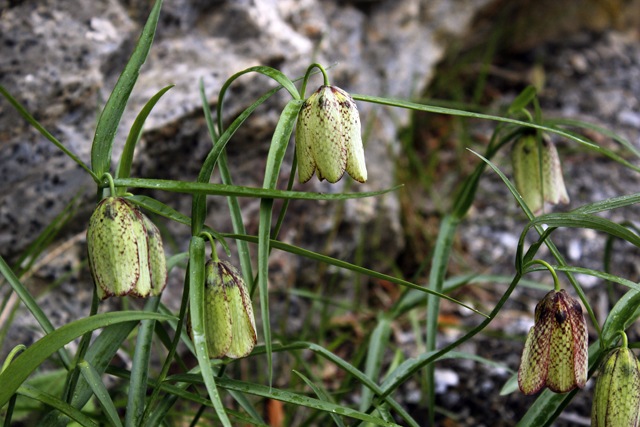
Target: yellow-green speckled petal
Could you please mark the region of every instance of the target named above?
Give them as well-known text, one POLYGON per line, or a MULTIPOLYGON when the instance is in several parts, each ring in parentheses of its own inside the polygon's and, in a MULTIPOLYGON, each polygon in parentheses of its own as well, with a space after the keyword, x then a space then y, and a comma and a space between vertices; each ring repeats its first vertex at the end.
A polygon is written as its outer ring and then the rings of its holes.
POLYGON ((569 203, 570 200, 567 192, 562 173, 561 163, 555 145, 550 140, 543 138, 542 142, 543 152, 543 172, 542 172, 544 187, 544 200, 552 204, 565 203, 569 203))
POLYGON ((157 227, 146 215, 142 214, 142 216, 147 231, 149 248, 149 262, 151 278, 151 287, 150 296, 158 296, 164 289, 167 283, 167 273, 166 260, 163 247, 162 237, 157 227))
POLYGON ((531 211, 537 214, 542 210, 543 204, 541 189, 541 185, 539 164, 539 152, 535 135, 526 135, 515 142, 511 152, 513 172, 516 188, 531 211))
POLYGON ((592 409, 592 427, 638 427, 640 420, 640 365, 633 351, 627 348, 619 348, 612 351, 601 364, 594 394, 592 409))
POLYGON ((226 286, 224 283, 224 278, 219 268, 219 263, 211 260, 206 263, 204 314, 205 331, 209 355, 210 358, 222 358, 227 353, 232 341, 231 316, 230 310, 226 293, 226 286))
POLYGON ((354 179, 362 183, 366 182, 367 176, 362 138, 361 135, 361 127, 360 118, 356 103, 350 95, 342 89, 332 86, 331 88, 339 104, 342 124, 342 133, 347 154, 347 161, 346 172, 354 179))
POLYGON ((230 264, 223 261, 220 266, 224 269, 228 269, 234 278, 234 284, 225 287, 231 313, 232 329, 232 343, 226 355, 227 357, 236 358, 247 356, 253 349, 257 341, 255 322, 252 305, 247 288, 239 272, 230 264))
POLYGON ((342 124, 339 103, 329 86, 321 86, 318 95, 313 102, 309 119, 309 135, 312 152, 320 176, 333 184, 341 179, 346 169, 347 163, 347 153, 342 132, 342 124))
POLYGON ((140 274, 136 284, 129 294, 129 296, 140 298, 144 298, 148 297, 151 291, 151 277, 149 261, 149 240, 146 227, 142 215, 143 215, 137 206, 133 205, 131 212, 131 220, 133 227, 133 229, 137 237, 138 249, 138 259, 140 274))
POLYGON ((130 293, 138 281, 140 274, 138 238, 131 215, 132 211, 128 203, 123 199, 115 197, 103 198, 91 216, 87 233, 88 255, 91 273, 96 284, 99 298, 103 300, 111 296, 123 296, 130 293))
POLYGON ((300 183, 306 183, 311 179, 316 169, 316 164, 311 146, 311 139, 309 123, 313 102, 318 95, 317 91, 306 100, 300 110, 297 122, 295 135, 296 153, 298 168, 298 175, 300 183))

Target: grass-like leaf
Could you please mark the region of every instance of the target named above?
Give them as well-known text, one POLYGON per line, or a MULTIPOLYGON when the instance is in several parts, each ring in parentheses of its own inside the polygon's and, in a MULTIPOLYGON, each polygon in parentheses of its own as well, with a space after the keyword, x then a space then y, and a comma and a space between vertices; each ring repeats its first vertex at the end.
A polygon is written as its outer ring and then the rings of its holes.
POLYGON ((24 384, 17 389, 17 394, 39 401, 63 413, 84 427, 99 427, 99 425, 86 415, 64 401, 33 387, 24 384))
POLYGON ((160 12, 162 0, 156 0, 155 4, 146 23, 142 33, 134 51, 118 80, 102 112, 96 130, 91 151, 91 165, 93 171, 99 178, 110 169, 112 147, 116 132, 128 100, 139 75, 139 71, 146 59, 153 41, 160 12))
POLYGON ((0 92, 9 102, 31 125, 56 146, 90 174, 98 184, 100 177, 95 173, 74 154, 70 151, 60 142, 38 123, 14 97, 10 95, 8 91, 0 84, 0 92))
MULTIPOLYGON (((50 334, 54 332, 55 329, 47 317, 36 302, 22 285, 12 270, 0 255, 0 272, 9 283, 13 290, 19 297, 38 322, 46 334, 50 334)), ((68 370, 71 365, 71 360, 66 350, 61 346, 56 349, 64 365, 68 370)), ((1 408, 6 401, 0 405, 1 408)))
MULTIPOLYGON (((308 378, 301 373, 295 370, 292 371, 299 376, 311 389, 315 393, 319 400, 326 402, 332 403, 322 390, 317 386, 308 378)), ((338 427, 345 427, 341 417, 331 411, 330 415, 338 427)))
POLYGON ((535 96, 537 90, 535 86, 528 86, 519 94, 509 107, 508 112, 510 115, 526 107, 531 101, 535 96))
MULTIPOLYGON (((379 378, 385 351, 388 346, 391 329, 391 324, 392 318, 388 315, 383 314, 378 317, 378 322, 370 337, 365 366, 365 375, 375 381, 379 378)), ((360 411, 364 411, 371 405, 373 398, 373 390, 363 385, 361 396, 360 411)))
MULTIPOLYGON (((258 284, 260 291, 260 300, 264 339, 267 351, 269 385, 272 383, 272 374, 271 333, 269 314, 268 279, 269 242, 271 234, 271 224, 273 205, 273 199, 261 199, 259 219, 258 262, 258 284)), ((282 112, 272 138, 266 164, 263 188, 267 190, 275 190, 282 162, 300 109, 303 101, 293 100, 287 104, 282 112)), ((251 285, 252 292, 256 285, 251 285)))
POLYGON ((189 274, 190 289, 189 292, 191 321, 194 346, 199 364, 206 387, 217 414, 220 420, 225 427, 231 427, 231 424, 224 410, 216 384, 216 380, 211 369, 206 338, 204 320, 205 252, 205 242, 201 237, 193 236, 190 242, 189 251, 190 257, 188 274, 189 274))
MULTIPOLYGON (((122 153, 120 158, 115 176, 118 178, 128 178, 130 174, 135 148, 141 136, 144 124, 148 116, 159 99, 170 89, 175 86, 173 84, 162 89, 149 100, 142 109, 136 118, 132 126, 128 136, 122 153)), ((125 194, 127 188, 119 187, 117 191, 118 195, 121 196, 125 194)))
MULTIPOLYGON (((102 408, 105 415, 112 426, 117 427, 122 427, 119 415, 109 394, 99 375, 93 366, 86 361, 82 361, 78 365, 85 379, 96 396, 102 408)), ((141 401, 144 402, 144 396, 141 401)))
POLYGON ((159 320, 168 320, 174 317, 155 313, 122 311, 117 312, 98 314, 94 316, 74 321, 56 330, 49 333, 32 345, 13 362, 0 376, 0 383, 4 386, 0 387, 0 408, 4 405, 23 382, 37 367, 56 351, 74 339, 90 331, 114 324, 134 320, 154 319, 159 320))
POLYGON ((605 148, 601 147, 589 140, 572 132, 557 128, 534 123, 517 120, 509 118, 447 108, 424 105, 415 103, 363 95, 352 94, 352 97, 356 100, 415 110, 457 116, 484 119, 503 122, 536 129, 557 134, 584 145, 600 153, 605 155, 635 171, 640 172, 640 168, 630 163, 614 152, 605 148))
MULTIPOLYGON (((245 393, 267 398, 278 400, 289 403, 323 411, 337 414, 365 421, 382 426, 396 427, 397 424, 388 422, 364 413, 352 409, 287 391, 252 383, 228 379, 229 378, 217 378, 217 382, 219 386, 226 389, 239 391, 245 393)), ((168 378, 173 381, 186 382, 196 384, 204 384, 202 376, 198 374, 177 374, 168 378)))
MULTIPOLYGON (((270 247, 322 262, 362 274, 394 283, 429 294, 435 295, 441 298, 451 301, 487 318, 487 315, 477 310, 470 306, 441 293, 435 292, 429 289, 395 277, 387 275, 342 261, 278 241, 270 240, 269 245, 270 247)), ((255 243, 258 243, 258 237, 254 236, 245 236, 225 233, 224 236, 229 238, 240 239, 255 243)))

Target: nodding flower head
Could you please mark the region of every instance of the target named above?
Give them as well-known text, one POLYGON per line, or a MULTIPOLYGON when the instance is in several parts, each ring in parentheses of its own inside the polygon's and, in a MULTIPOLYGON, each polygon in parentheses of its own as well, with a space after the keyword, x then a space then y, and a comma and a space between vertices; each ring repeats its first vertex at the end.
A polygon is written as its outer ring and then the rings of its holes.
POLYGON ((571 297, 564 290, 554 291, 548 293, 537 305, 535 311, 535 324, 528 333, 518 374, 518 384, 521 391, 526 394, 534 394, 545 385, 552 391, 558 393, 565 393, 577 387, 582 388, 586 384, 588 365, 588 339, 586 323, 580 303, 571 297))
MULTIPOLYGON (((251 353, 257 341, 255 322, 251 299, 243 278, 236 268, 228 262, 209 260, 205 267, 204 321, 206 341, 210 358, 221 358, 225 356, 233 358, 243 357, 251 353)), ((186 328, 191 336, 191 325, 189 319, 186 328)))
POLYGON ((301 183, 308 182, 316 171, 320 181, 325 180, 334 183, 341 179, 345 171, 355 180, 364 183, 367 179, 367 175, 361 133, 360 117, 354 100, 348 93, 338 87, 326 85, 321 87, 304 102, 299 114, 295 135, 297 154, 299 179, 301 183))
POLYGON ((640 423, 640 365, 633 351, 628 348, 625 344, 621 347, 615 349, 606 357, 600 367, 595 389, 592 408, 592 427, 609 427, 630 426, 637 427, 640 423))
POLYGON ((542 211, 545 201, 552 204, 569 203, 569 197, 564 182, 560 160, 555 146, 552 141, 543 137, 540 143, 542 149, 540 153, 537 138, 533 135, 526 135, 517 140, 512 149, 512 164, 516 187, 531 210, 536 214, 542 211), (542 168, 540 168, 540 161, 542 161, 542 168))
POLYGON ((167 282, 167 269, 161 236, 156 226, 134 205, 121 197, 107 197, 98 204, 90 219, 87 235, 88 255, 90 270, 95 283, 99 298, 103 300, 112 296, 122 297, 127 295, 141 298, 158 295, 164 290, 167 282))

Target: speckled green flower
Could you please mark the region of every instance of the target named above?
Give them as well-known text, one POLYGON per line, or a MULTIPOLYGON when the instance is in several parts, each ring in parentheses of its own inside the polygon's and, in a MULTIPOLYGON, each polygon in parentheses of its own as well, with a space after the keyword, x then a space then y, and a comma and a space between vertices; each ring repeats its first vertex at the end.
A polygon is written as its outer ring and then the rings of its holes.
POLYGON ((601 364, 594 395, 592 409, 592 427, 638 427, 640 423, 640 365, 636 356, 626 345, 626 336, 623 346, 612 351, 601 364))
POLYGON ((305 101, 300 111, 295 134, 298 165, 298 175, 301 183, 308 182, 316 171, 320 181, 325 179, 333 184, 341 179, 345 171, 354 179, 363 183, 367 181, 367 175, 361 133, 360 119, 356 104, 352 97, 345 91, 334 86, 325 85, 321 87, 305 101))
POLYGON ((102 300, 112 296, 132 296, 142 298, 152 295, 159 295, 165 288, 167 281, 167 269, 161 236, 156 226, 140 211, 138 207, 119 197, 107 197, 99 203, 91 217, 87 233, 88 256, 91 273, 97 288, 98 296, 102 300))
MULTIPOLYGON (((248 290, 241 275, 230 262, 209 260, 205 267, 204 317, 205 333, 210 358, 221 358, 225 356, 232 358, 238 358, 246 356, 252 351, 257 341, 257 337, 252 304, 248 290)), ((189 320, 187 326, 189 335, 191 336, 191 326, 189 320)))
POLYGON ((533 394, 537 392, 545 385, 552 391, 558 393, 565 393, 572 390, 576 387, 582 388, 586 384, 588 367, 588 337, 586 323, 580 303, 571 297, 564 290, 554 291, 548 293, 537 305, 535 311, 535 324, 528 333, 518 374, 518 384, 521 391, 526 394, 533 394))
POLYGON ((536 214, 541 212, 545 201, 552 204, 569 203, 569 198, 563 178, 560 160, 555 145, 545 137, 541 141, 542 152, 540 157, 537 139, 534 135, 527 135, 520 138, 514 145, 512 149, 512 163, 515 182, 517 189, 532 212, 536 214), (542 167, 540 170, 540 160, 542 160, 542 167))

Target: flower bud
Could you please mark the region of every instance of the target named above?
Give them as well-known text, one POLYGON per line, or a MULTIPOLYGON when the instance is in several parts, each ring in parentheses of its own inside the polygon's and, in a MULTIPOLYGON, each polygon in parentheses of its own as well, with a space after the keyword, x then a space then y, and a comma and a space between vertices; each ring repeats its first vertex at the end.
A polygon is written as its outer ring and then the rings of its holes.
MULTIPOLYGON (((255 322, 250 296, 241 274, 229 262, 209 260, 205 267, 204 318, 205 334, 210 358, 221 358, 225 356, 232 358, 238 358, 246 356, 252 351, 257 341, 255 322)), ((190 337, 193 336, 189 316, 187 324, 187 330, 190 337)))
POLYGON ((526 394, 533 394, 539 391, 546 384, 552 392, 565 393, 577 387, 582 388, 586 384, 588 367, 588 337, 586 324, 580 303, 571 297, 564 290, 554 291, 548 293, 537 305, 535 311, 535 324, 528 333, 518 374, 518 384, 521 391, 526 394))
POLYGON ((345 171, 354 179, 363 183, 367 181, 367 175, 362 140, 359 114, 354 100, 347 92, 334 86, 322 86, 305 101, 300 111, 295 134, 298 164, 298 173, 300 182, 305 183, 311 178, 316 170, 320 181, 325 179, 333 184, 341 179, 345 171))
POLYGON ((88 256, 91 273, 97 288, 98 296, 102 300, 112 296, 131 296, 144 298, 150 295, 159 295, 167 284, 167 272, 162 240, 157 228, 137 207, 121 197, 107 197, 99 203, 91 216, 87 233, 88 256))
POLYGON ((592 427, 637 427, 640 423, 640 365, 633 351, 626 347, 621 347, 612 351, 602 363, 596 384, 592 408, 592 427))
POLYGON ((532 212, 536 214, 542 210, 545 201, 553 204, 564 203, 569 203, 569 199, 563 178, 560 160, 555 145, 545 137, 541 139, 542 155, 539 154, 537 138, 533 135, 528 135, 520 138, 514 145, 512 149, 512 163, 515 182, 517 189, 532 212), (540 170, 540 160, 542 160, 542 167, 540 170))

